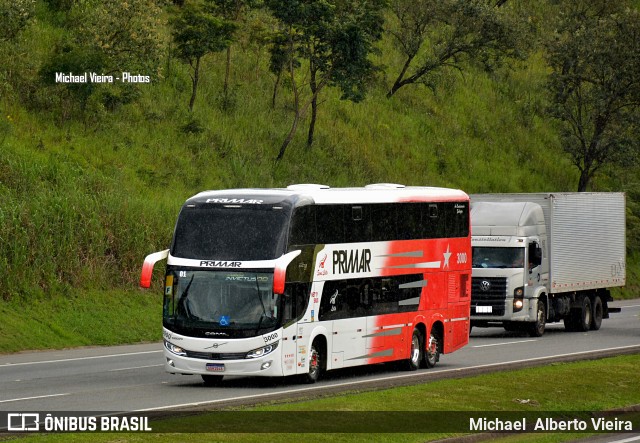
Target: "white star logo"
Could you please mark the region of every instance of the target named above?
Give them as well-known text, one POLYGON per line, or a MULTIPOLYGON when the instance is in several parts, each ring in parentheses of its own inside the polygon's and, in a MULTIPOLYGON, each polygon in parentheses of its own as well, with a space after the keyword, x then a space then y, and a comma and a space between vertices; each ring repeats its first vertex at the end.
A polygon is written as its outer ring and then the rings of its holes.
POLYGON ((443 269, 449 267, 449 262, 450 256, 453 254, 450 252, 450 248, 448 244, 446 252, 443 253, 444 259, 443 269))

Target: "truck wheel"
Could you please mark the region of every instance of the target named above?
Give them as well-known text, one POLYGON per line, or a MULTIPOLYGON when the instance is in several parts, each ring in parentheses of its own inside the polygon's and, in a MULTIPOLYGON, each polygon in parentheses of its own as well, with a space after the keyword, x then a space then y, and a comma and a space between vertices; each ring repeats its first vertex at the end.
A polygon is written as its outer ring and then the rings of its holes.
POLYGON ((529 329, 529 335, 532 337, 540 337, 544 334, 546 323, 546 311, 544 302, 538 298, 537 307, 536 321, 530 324, 529 329))
POLYGON ((579 311, 577 311, 578 315, 576 323, 577 329, 580 332, 585 332, 589 330, 591 326, 592 313, 591 306, 590 298, 586 296, 582 298, 581 307, 579 311))
POLYGON ((418 369, 423 358, 424 348, 424 340, 420 331, 416 328, 413 332, 411 343, 410 354, 409 359, 407 359, 405 365, 407 370, 414 371, 418 369))
POLYGON ((598 330, 600 329, 603 317, 603 307, 602 302, 600 297, 596 295, 593 300, 592 307, 592 321, 590 327, 591 330, 598 330))
POLYGON ((430 337, 427 346, 426 351, 424 355, 424 360, 426 368, 431 368, 435 366, 439 360, 440 354, 440 343, 439 339, 438 334, 431 331, 430 337))

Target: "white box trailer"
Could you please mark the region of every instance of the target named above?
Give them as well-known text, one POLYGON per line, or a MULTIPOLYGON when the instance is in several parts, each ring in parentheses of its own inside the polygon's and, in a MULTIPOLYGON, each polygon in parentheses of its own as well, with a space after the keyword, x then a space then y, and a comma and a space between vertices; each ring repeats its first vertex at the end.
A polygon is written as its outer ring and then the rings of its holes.
POLYGON ((625 232, 625 193, 534 193, 530 194, 471 194, 472 210, 471 214, 473 259, 473 273, 471 319, 474 326, 502 325, 509 330, 527 329, 534 336, 542 335, 545 323, 563 320, 568 330, 599 329, 601 320, 612 312, 607 303, 612 300, 608 288, 625 285, 625 268, 626 243, 625 232))

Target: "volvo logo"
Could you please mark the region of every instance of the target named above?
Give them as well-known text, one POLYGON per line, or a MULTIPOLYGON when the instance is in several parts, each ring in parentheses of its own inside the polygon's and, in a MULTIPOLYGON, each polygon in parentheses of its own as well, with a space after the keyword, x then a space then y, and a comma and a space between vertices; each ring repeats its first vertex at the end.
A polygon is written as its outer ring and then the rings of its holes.
POLYGON ((220 346, 222 346, 228 343, 229 342, 226 342, 222 343, 214 343, 212 346, 204 348, 205 349, 212 349, 210 348, 216 349, 220 346))
POLYGON ((482 282, 481 280, 480 287, 481 291, 486 292, 488 292, 489 291, 491 287, 491 283, 489 281, 485 280, 483 280, 482 282))

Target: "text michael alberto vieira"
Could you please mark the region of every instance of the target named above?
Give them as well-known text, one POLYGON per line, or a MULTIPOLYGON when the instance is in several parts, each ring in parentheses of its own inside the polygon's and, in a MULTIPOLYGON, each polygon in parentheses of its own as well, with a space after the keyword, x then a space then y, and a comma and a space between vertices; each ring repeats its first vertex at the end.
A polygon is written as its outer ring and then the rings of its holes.
POLYGON ((101 83, 143 83, 150 83, 150 76, 148 75, 133 74, 129 72, 122 72, 118 75, 101 74, 94 72, 72 73, 74 72, 55 72, 55 83, 72 84, 101 83))
POLYGON ((483 417, 481 418, 470 418, 470 430, 486 432, 489 431, 540 431, 544 432, 567 431, 588 431, 605 432, 609 431, 626 432, 633 431, 633 422, 628 420, 623 420, 616 417, 611 418, 593 417, 589 420, 571 419, 536 418, 533 429, 527 427, 527 419, 523 417, 521 420, 503 420, 498 418, 488 419, 483 417))

